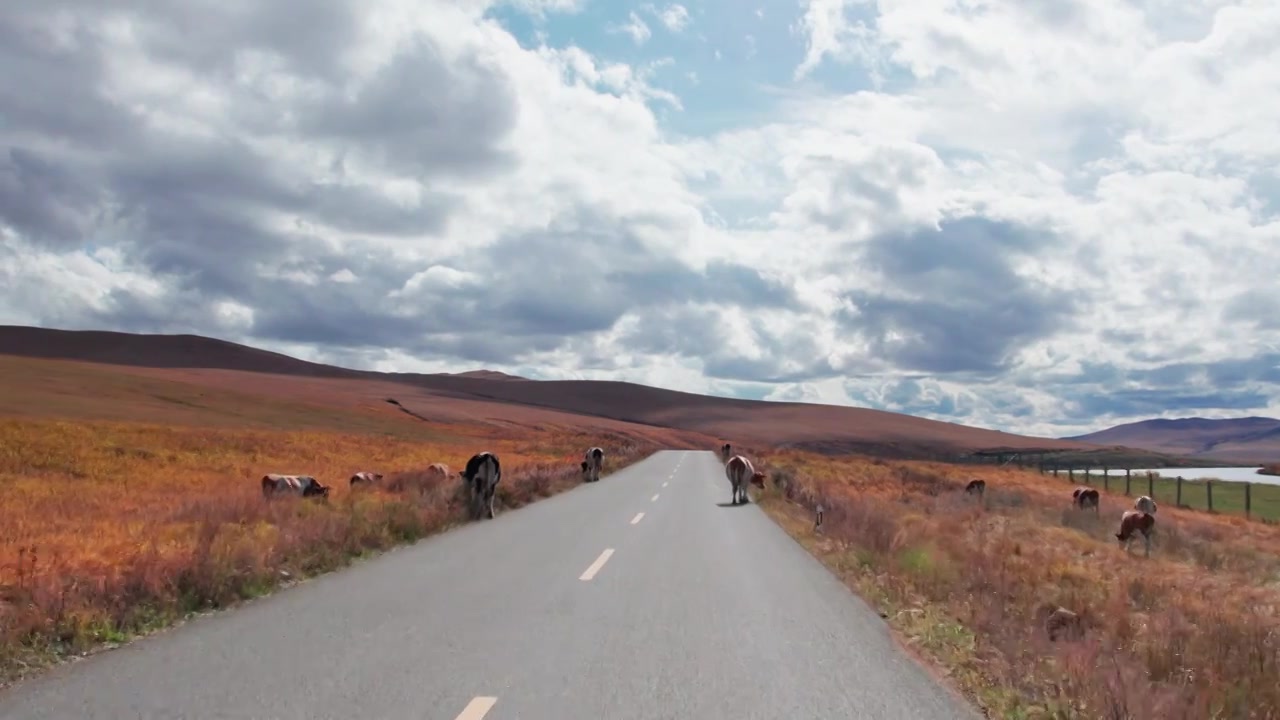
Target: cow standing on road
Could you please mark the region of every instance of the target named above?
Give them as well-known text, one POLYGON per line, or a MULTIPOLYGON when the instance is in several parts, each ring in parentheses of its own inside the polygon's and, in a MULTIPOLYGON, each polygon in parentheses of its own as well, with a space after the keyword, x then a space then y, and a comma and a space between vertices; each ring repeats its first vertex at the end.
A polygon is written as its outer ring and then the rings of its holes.
POLYGON ((603 467, 604 457, 603 450, 599 447, 591 447, 584 455, 584 460, 582 463, 582 468, 585 482, 594 482, 599 481, 601 472, 603 467))
POLYGON ((281 494, 292 494, 304 497, 320 497, 327 500, 331 488, 321 485, 313 476, 299 475, 290 475, 270 473, 262 476, 261 483, 263 495, 268 498, 281 494))
POLYGON ((468 493, 468 503, 471 519, 478 519, 483 515, 490 519, 494 518, 494 510, 493 503, 496 487, 500 480, 501 474, 500 462, 495 454, 485 451, 472 456, 463 470, 459 472, 468 493))
POLYGON ((764 474, 755 470, 749 460, 741 455, 734 455, 725 466, 726 475, 732 485, 732 496, 731 505, 749 503, 748 490, 749 482, 764 488, 764 474))
POLYGON ((720 451, 722 459, 722 462, 728 462, 731 456, 731 446, 729 443, 725 443, 725 444, 721 446, 720 451))

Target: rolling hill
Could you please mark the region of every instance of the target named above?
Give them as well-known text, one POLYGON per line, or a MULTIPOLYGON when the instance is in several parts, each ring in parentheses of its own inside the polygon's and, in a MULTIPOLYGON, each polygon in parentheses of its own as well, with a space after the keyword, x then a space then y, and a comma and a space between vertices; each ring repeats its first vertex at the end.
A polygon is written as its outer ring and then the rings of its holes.
POLYGON ((1254 416, 1241 418, 1211 419, 1198 417, 1171 419, 1153 419, 1120 425, 1093 433, 1065 438, 1065 440, 1132 447, 1162 453, 1177 454, 1232 463, 1268 463, 1280 460, 1280 419, 1254 416))
MULTIPOLYGON (((141 392, 168 398, 183 387, 181 402, 157 401, 149 407, 177 420, 198 411, 192 407, 212 403, 217 393, 231 393, 293 408, 284 414, 305 418, 304 407, 322 407, 330 414, 361 408, 361 412, 405 413, 421 421, 576 425, 666 428, 700 434, 746 445, 769 444, 832 452, 858 451, 901 457, 948 457, 988 447, 1088 451, 1100 449, 1084 441, 1029 437, 865 408, 722 398, 612 381, 536 381, 487 370, 453 374, 416 374, 363 371, 309 362, 247 346, 197 335, 155 335, 0 326, 0 355, 11 356, 4 369, 8 402, 0 402, 0 412, 27 414, 88 413, 96 417, 114 417, 124 411, 116 398, 141 392), (169 390, 133 388, 148 383, 168 383, 169 390), (46 360, 62 363, 57 370, 46 360)), ((243 403, 233 403, 220 411, 227 422, 257 423, 242 410, 243 403)))

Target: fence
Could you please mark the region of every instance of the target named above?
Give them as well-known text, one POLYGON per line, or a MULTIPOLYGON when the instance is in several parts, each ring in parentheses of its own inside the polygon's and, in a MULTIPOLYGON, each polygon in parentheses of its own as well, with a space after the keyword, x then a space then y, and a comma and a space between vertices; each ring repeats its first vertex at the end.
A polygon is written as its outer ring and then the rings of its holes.
POLYGON ((1266 522, 1280 522, 1280 485, 1208 479, 1200 480, 1186 480, 1181 475, 1171 478, 1151 473, 1133 475, 1130 469, 1124 468, 1124 475, 1111 475, 1112 468, 1101 468, 1102 475, 1095 474, 1098 468, 1052 467, 1041 465, 1040 472, 1061 478, 1064 469, 1067 481, 1096 486, 1100 480, 1102 488, 1108 491, 1119 490, 1122 484, 1124 495, 1146 494, 1158 502, 1171 502, 1178 507, 1218 513, 1239 514, 1266 522))

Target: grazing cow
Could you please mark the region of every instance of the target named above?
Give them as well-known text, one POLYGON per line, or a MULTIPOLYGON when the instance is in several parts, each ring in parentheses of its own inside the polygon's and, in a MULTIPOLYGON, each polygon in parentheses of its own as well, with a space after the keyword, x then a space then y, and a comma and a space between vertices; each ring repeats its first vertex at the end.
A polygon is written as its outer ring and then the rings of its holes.
POLYGON ((299 495, 303 497, 320 497, 327 500, 331 488, 321 485, 313 476, 299 475, 290 475, 270 473, 262 477, 261 484, 264 497, 287 493, 299 495))
POLYGON ((602 449, 598 447, 591 447, 584 455, 583 467, 584 477, 584 482, 594 482, 599 481, 604 459, 604 454, 602 449))
POLYGON ((1077 613, 1060 606, 1050 610, 1050 606, 1045 606, 1042 611, 1044 615, 1044 626, 1050 641, 1055 642, 1060 639, 1075 640, 1082 639, 1084 634, 1084 626, 1081 618, 1077 613))
POLYGON ((487 451, 473 455, 459 474, 468 492, 469 509, 472 519, 478 519, 483 515, 490 519, 494 517, 493 501, 496 488, 500 480, 501 474, 500 462, 496 455, 487 451))
POLYGON ((383 478, 383 474, 367 471, 361 471, 352 475, 349 480, 350 486, 354 488, 357 484, 375 484, 380 482, 383 478))
POLYGON ((1128 554, 1131 542, 1136 534, 1141 533, 1144 539, 1145 549, 1145 555, 1149 557, 1151 534, 1154 528, 1155 520, 1153 515, 1134 510, 1126 510, 1122 516, 1119 532, 1115 535, 1128 554))
POLYGON ((981 497, 984 495, 986 485, 985 480, 979 479, 973 479, 965 486, 965 492, 972 495, 975 494, 981 497))
POLYGON ((748 459, 741 455, 734 455, 725 466, 726 475, 732 485, 732 497, 731 504, 736 505, 743 503, 749 503, 748 490, 748 484, 755 481, 757 474, 761 477, 760 483, 763 487, 763 474, 756 472, 748 459))
POLYGON ((720 449, 721 456, 722 458, 722 462, 728 462, 731 456, 731 446, 729 443, 725 443, 720 449))
POLYGON ((450 475, 450 469, 448 465, 444 463, 433 463, 426 468, 426 473, 429 479, 436 480, 443 480, 450 475))
POLYGON ((1144 495, 1136 498, 1134 505, 1135 510, 1143 513, 1155 515, 1157 508, 1155 501, 1150 496, 1144 495))
POLYGON ((1078 487, 1073 492, 1073 505, 1077 508, 1082 510, 1088 507, 1092 507, 1097 514, 1099 510, 1100 495, 1097 489, 1085 487, 1078 487))

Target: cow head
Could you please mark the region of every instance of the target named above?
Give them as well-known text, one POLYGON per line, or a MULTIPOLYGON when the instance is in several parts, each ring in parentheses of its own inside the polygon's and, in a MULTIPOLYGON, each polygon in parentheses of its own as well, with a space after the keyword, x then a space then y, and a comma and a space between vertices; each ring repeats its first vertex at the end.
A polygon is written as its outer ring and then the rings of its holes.
POLYGON ((755 485, 763 489, 765 486, 765 480, 766 476, 764 472, 757 471, 753 473, 750 479, 750 483, 755 485))

